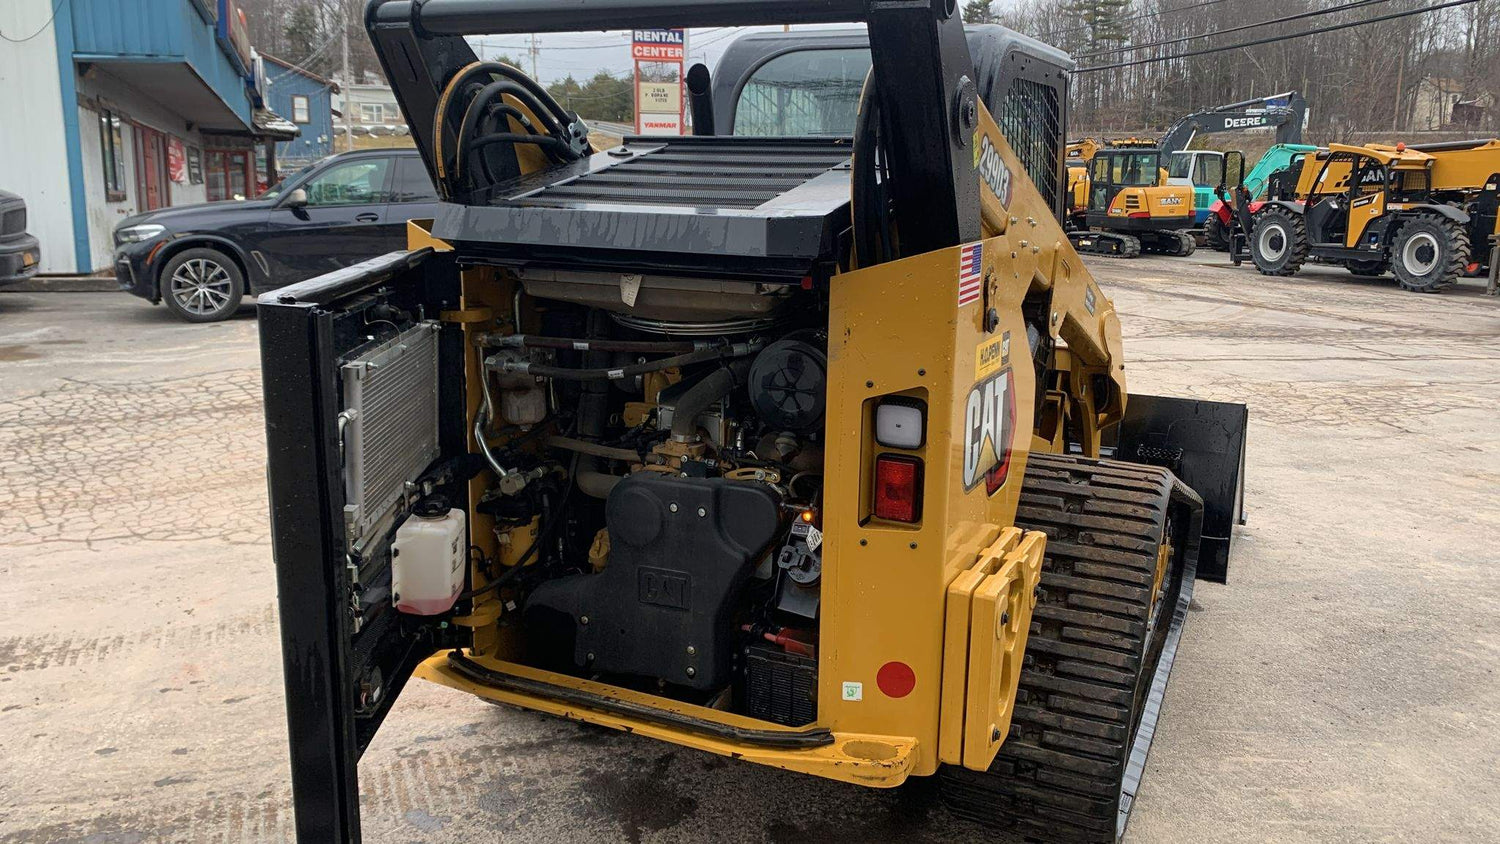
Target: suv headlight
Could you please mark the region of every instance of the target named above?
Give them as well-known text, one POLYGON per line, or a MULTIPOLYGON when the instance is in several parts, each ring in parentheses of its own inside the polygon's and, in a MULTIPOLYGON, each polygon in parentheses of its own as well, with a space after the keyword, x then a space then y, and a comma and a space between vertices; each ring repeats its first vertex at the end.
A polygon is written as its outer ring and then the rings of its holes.
POLYGON ((135 243, 142 242, 153 238, 165 232, 165 227, 157 224, 142 224, 118 229, 115 233, 116 244, 135 243))

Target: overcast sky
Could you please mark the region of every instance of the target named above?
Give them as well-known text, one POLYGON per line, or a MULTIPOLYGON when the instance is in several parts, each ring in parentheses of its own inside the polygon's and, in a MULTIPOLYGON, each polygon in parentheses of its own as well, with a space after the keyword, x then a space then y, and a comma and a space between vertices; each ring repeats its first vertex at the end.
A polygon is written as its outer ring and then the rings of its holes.
MULTIPOLYGON (((540 82, 547 84, 570 75, 581 82, 602 69, 621 77, 632 72, 629 31, 585 33, 545 33, 537 36, 539 50, 535 69, 540 82)), ((701 61, 713 70, 720 55, 736 35, 746 32, 781 30, 780 26, 724 27, 690 29, 687 38, 687 66, 701 61)), ((496 58, 503 54, 515 59, 523 70, 531 73, 530 37, 526 35, 471 37, 467 39, 481 58, 496 58)), ((793 26, 793 29, 828 28, 828 25, 793 26)), ((850 24, 838 24, 832 28, 847 28, 850 24)))

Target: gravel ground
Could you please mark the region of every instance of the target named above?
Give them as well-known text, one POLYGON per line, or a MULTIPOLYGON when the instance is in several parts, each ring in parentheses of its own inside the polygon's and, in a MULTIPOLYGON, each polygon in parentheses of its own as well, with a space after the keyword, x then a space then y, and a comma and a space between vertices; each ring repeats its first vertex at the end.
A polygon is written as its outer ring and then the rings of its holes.
MULTIPOLYGON (((1433 297, 1323 269, 1276 281, 1224 266, 1213 252, 1189 258, 1094 262, 1094 270, 1123 313, 1133 390, 1248 402, 1251 408, 1247 525, 1237 533, 1228 586, 1200 583, 1128 838, 1132 841, 1472 841, 1500 829, 1500 568, 1495 567, 1500 504, 1500 305, 1471 284, 1433 297)), ((268 547, 256 327, 252 313, 219 325, 191 326, 124 294, 4 292, 0 303, 0 606, 0 842, 279 841, 292 829, 273 572, 268 547)), ((969 840, 981 835, 937 809, 925 788, 876 793, 489 705, 422 682, 407 688, 361 765, 365 837, 376 842, 969 840)))

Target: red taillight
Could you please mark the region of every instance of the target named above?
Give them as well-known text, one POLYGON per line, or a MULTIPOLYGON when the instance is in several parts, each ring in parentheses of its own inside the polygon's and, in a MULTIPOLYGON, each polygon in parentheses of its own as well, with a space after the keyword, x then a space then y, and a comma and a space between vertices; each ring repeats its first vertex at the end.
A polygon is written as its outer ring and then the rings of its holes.
POLYGON ((890 454, 883 454, 877 458, 875 466, 874 491, 874 517, 887 520, 914 523, 920 519, 921 502, 922 461, 916 458, 890 454))
POLYGON ((1151 215, 1149 211, 1138 211, 1129 213, 1127 216, 1132 219, 1148 219, 1151 215))

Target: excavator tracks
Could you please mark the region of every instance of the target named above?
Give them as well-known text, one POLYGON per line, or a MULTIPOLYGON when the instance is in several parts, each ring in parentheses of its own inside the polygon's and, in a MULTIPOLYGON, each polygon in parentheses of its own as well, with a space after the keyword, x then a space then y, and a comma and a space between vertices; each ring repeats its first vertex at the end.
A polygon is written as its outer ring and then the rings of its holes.
POLYGON ((991 827, 1015 830, 1030 838, 1061 842, 1114 842, 1122 835, 1149 747, 1192 589, 1202 504, 1196 495, 1166 470, 1153 466, 1034 453, 1029 459, 1017 515, 1017 526, 1048 533, 1039 601, 1034 613, 1011 731, 988 772, 943 768, 941 792, 952 813, 991 827))
POLYGON ((1067 234, 1077 252, 1116 258, 1136 258, 1142 253, 1142 241, 1133 235, 1098 231, 1072 231, 1067 234))

